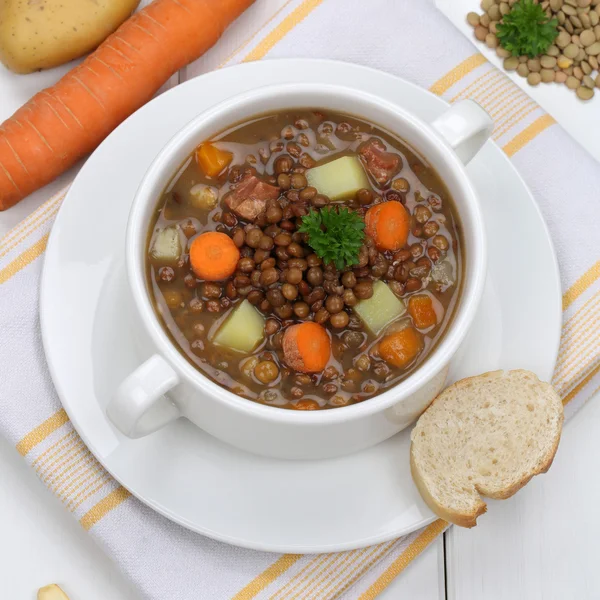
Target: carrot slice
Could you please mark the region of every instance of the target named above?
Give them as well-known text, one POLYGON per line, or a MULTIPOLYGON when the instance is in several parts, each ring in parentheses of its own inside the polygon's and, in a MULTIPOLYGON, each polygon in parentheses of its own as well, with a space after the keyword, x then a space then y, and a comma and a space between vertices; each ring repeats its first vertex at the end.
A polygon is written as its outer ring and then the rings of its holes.
POLYGON ((437 324, 437 316, 433 306, 432 299, 426 295, 417 295, 411 297, 408 303, 408 310, 413 320, 413 322, 418 329, 427 329, 437 324))
POLYGON ((370 208, 365 215, 366 232, 374 241, 379 250, 390 250, 394 251, 403 247, 406 243, 408 239, 410 224, 409 216, 403 205, 397 201, 388 201, 376 205, 370 208))
POLYGON ((304 322, 287 328, 284 335, 282 345, 286 363, 294 370, 307 373, 323 371, 329 360, 331 352, 331 341, 325 329, 319 324, 312 322, 304 322))
POLYGON ((406 328, 391 334, 383 338, 379 345, 379 352, 381 357, 390 364, 399 368, 403 368, 413 361, 423 348, 423 342, 419 333, 412 327, 406 327, 406 328))
POLYGON ((240 256, 239 250, 230 237, 223 233, 217 232, 206 232, 195 238, 190 248, 190 262, 193 270, 197 277, 209 281, 217 281, 225 279, 235 272, 240 256))
POLYGON ((308 399, 302 399, 304 400, 299 400, 296 404, 292 405, 294 409, 299 410, 317 410, 320 408, 318 403, 314 400, 308 399))
POLYGON ((205 174, 210 177, 217 177, 231 162, 233 158, 232 154, 226 151, 221 150, 212 144, 210 143, 205 143, 196 148, 196 158, 200 167, 205 174))
POLYGON ((53 86, 38 93, 0 127, 0 210, 4 210, 35 190, 48 183, 98 146, 103 139, 133 112, 149 101, 163 84, 184 66, 200 56, 217 41, 230 23, 252 4, 253 0, 155 0, 126 21, 111 35, 81 64, 75 67, 53 86))

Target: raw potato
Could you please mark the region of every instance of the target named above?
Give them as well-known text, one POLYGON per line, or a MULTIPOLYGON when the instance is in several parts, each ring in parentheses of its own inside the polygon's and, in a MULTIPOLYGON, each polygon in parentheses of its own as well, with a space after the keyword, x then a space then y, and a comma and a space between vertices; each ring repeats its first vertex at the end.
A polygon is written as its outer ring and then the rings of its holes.
POLYGON ((359 159, 355 156, 346 156, 320 166, 307 170, 306 175, 309 186, 315 187, 320 194, 324 194, 334 201, 351 198, 360 189, 370 187, 367 176, 359 159))
POLYGON ((50 584, 39 589, 37 595, 37 600, 69 600, 68 596, 67 596, 59 586, 55 584, 50 584))
POLYGON ((27 73, 60 65, 88 53, 95 48, 123 22, 127 19, 139 4, 139 0, 0 0, 0 61, 8 68, 17 73, 27 73))
POLYGON ((245 299, 239 306, 235 308, 227 318, 225 322, 219 329, 213 340, 214 343, 223 346, 242 352, 247 353, 251 352, 259 343, 263 339, 265 322, 264 318, 254 306, 249 301, 245 299))
POLYGON ((360 301, 354 308, 354 310, 372 333, 377 336, 386 326, 405 312, 405 305, 390 289, 387 284, 381 281, 377 281, 373 286, 373 294, 371 298, 360 301))
POLYGON ((157 234, 152 245, 151 252, 152 256, 156 259, 168 263, 174 263, 179 259, 182 250, 180 238, 178 230, 173 227, 167 227, 157 234))

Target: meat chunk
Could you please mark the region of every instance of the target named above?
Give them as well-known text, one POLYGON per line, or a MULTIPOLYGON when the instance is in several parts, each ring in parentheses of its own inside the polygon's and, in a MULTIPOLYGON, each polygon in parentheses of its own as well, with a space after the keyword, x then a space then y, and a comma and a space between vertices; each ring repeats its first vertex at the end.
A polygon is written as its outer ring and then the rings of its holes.
POLYGON ((367 169, 378 184, 382 185, 390 181, 393 176, 399 171, 402 165, 400 155, 387 151, 382 141, 376 138, 372 138, 360 147, 359 153, 365 163, 367 169))
POLYGON ((265 211, 267 202, 270 199, 274 200, 278 198, 280 193, 279 187, 268 184, 260 179, 255 175, 250 174, 246 174, 234 189, 225 196, 224 201, 227 206, 240 218, 247 221, 254 221, 259 215, 265 211))

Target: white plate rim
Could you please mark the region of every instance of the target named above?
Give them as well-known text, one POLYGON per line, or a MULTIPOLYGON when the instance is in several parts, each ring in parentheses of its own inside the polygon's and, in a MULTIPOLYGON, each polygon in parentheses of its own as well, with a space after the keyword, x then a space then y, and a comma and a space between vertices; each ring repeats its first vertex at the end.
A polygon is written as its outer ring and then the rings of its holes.
MULTIPOLYGON (((433 522, 437 517, 433 515, 414 522, 403 528, 363 538, 357 541, 340 544, 313 546, 287 546, 257 543, 218 532, 206 527, 201 527, 142 494, 138 490, 132 489, 113 471, 97 450, 94 443, 77 417, 77 413, 70 404, 66 391, 63 387, 50 351, 50 344, 46 333, 48 329, 44 310, 46 291, 49 286, 49 271, 44 267, 42 274, 40 290, 40 322, 43 346, 51 378, 64 408, 75 429, 92 453, 115 480, 131 492, 133 496, 163 516, 193 531, 219 541, 254 550, 274 552, 314 553, 335 552, 356 549, 388 541, 415 531, 433 522)), ((562 316, 560 273, 555 248, 543 215, 528 186, 514 165, 496 143, 489 141, 512 174, 526 192, 531 201, 552 252, 554 282, 557 290, 555 338, 554 342, 553 363, 550 370, 554 370, 559 350, 562 316)), ((279 63, 287 63, 290 68, 299 63, 319 64, 325 67, 334 69, 339 65, 356 69, 357 73, 365 71, 387 78, 390 83, 396 82, 412 88, 415 92, 427 95, 449 107, 446 101, 427 90, 400 77, 373 68, 337 60, 323 59, 271 59, 279 63)), ((57 232, 62 224, 63 207, 73 200, 72 185, 64 199, 48 240, 46 252, 47 256, 55 251, 57 243, 57 232)), ((220 72, 227 72, 265 67, 269 61, 258 61, 254 63, 248 63, 227 67, 220 72)), ((215 72, 210 72, 178 85, 164 93, 159 98, 172 94, 190 84, 211 76, 215 72)), ((102 145, 109 144, 119 133, 120 126, 103 141, 102 145)), ((134 118, 144 111, 143 107, 125 121, 134 118)), ((258 82, 256 87, 262 87, 263 83, 258 82)), ((80 173, 87 167, 86 162, 80 173)))

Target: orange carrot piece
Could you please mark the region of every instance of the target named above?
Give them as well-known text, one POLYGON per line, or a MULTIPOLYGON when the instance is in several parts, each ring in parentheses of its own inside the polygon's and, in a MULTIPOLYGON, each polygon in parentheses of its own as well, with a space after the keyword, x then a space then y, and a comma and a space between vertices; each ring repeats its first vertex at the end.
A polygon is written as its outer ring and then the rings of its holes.
POLYGON ((156 0, 134 15, 109 37, 81 64, 70 71, 55 85, 37 94, 0 127, 0 211, 8 208, 35 190, 51 181, 95 148, 111 131, 136 110, 147 102, 174 73, 200 56, 217 41, 227 26, 255 0, 156 0))
POLYGON ((408 304, 408 310, 413 320, 413 322, 418 329, 427 329, 437 324, 437 316, 433 306, 432 299, 426 295, 418 295, 410 297, 408 304))
POLYGON ((205 143, 196 148, 196 159, 200 167, 205 174, 210 177, 217 177, 231 162, 233 158, 233 154, 219 149, 210 143, 205 143))
POLYGON ((315 400, 307 399, 302 399, 292 405, 294 409, 299 410, 319 410, 319 405, 315 400))
POLYGON ((282 344, 285 361, 294 370, 307 373, 322 371, 328 363, 331 353, 331 341, 325 329, 319 324, 312 322, 304 322, 287 328, 284 335, 282 344))
POLYGON ((391 334, 383 338, 379 345, 379 352, 381 357, 390 364, 399 368, 403 368, 413 361, 423 348, 423 342, 419 333, 412 327, 406 327, 406 328, 391 334))
POLYGON ((209 281, 219 281, 227 278, 235 272, 241 254, 233 241, 228 235, 218 232, 206 232, 195 238, 190 248, 190 264, 197 277, 209 281))
POLYGON ((395 251, 403 247, 406 243, 408 239, 410 224, 409 216, 403 205, 397 201, 388 201, 376 205, 370 208, 365 215, 365 231, 374 241, 378 249, 395 251))

